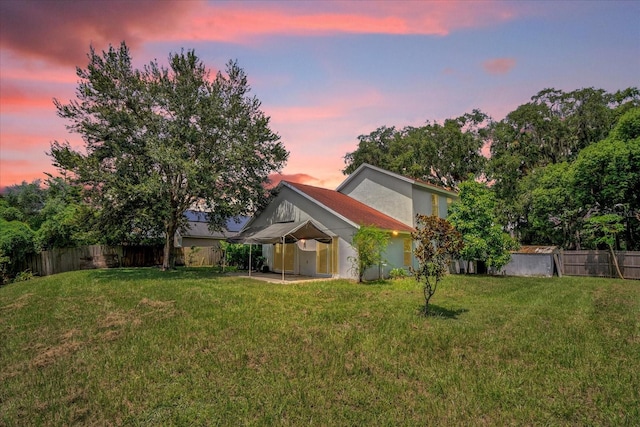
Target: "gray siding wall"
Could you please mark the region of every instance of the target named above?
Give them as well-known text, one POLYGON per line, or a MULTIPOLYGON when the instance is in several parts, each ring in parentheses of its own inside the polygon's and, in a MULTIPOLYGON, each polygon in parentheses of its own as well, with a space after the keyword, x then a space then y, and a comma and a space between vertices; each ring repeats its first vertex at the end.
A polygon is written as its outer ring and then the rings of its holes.
MULTIPOLYGON (((353 278, 353 274, 350 270, 351 266, 348 257, 353 256, 354 252, 350 245, 352 236, 356 229, 353 225, 320 208, 314 203, 287 187, 282 187, 281 192, 254 221, 250 226, 270 225, 274 223, 286 221, 304 221, 311 218, 324 230, 328 230, 328 234, 339 236, 338 256, 339 260, 338 273, 340 277, 353 278)), ((294 261, 294 274, 316 275, 315 252, 304 252, 296 249, 294 261)), ((263 245, 263 255, 267 258, 269 266, 273 269, 273 245, 263 245)))
POLYGON ((413 226, 413 217, 412 184, 370 169, 364 169, 350 182, 345 187, 341 189, 341 192, 357 200, 406 224, 413 226))

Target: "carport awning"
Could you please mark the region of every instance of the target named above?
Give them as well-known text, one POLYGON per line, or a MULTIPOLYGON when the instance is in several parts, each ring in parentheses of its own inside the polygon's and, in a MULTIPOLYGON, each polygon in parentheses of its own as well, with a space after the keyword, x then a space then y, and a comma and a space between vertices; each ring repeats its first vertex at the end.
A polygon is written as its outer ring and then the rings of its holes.
POLYGON ((303 239, 310 240, 316 240, 326 243, 331 243, 332 236, 321 230, 319 226, 312 220, 298 222, 277 223, 264 227, 250 227, 228 240, 234 243, 257 244, 272 244, 285 242, 286 243, 292 243, 303 239))

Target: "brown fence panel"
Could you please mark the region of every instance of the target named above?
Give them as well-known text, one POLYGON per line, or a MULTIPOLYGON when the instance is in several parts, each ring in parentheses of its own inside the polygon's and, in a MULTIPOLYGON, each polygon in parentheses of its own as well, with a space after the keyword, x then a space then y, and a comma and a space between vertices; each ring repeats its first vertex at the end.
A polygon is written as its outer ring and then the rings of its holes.
MULTIPOLYGON (((610 261, 610 256, 608 251, 600 250, 593 250, 589 251, 562 251, 562 262, 565 275, 576 276, 609 277, 617 277, 614 267, 610 261)), ((640 279, 640 252, 622 251, 615 253, 621 271, 624 277, 628 279, 640 279)))
POLYGON ((221 264, 223 253, 221 249, 217 247, 184 247, 180 248, 182 265, 191 267, 200 266, 216 266, 221 264))
MULTIPOLYGON (((127 267, 146 267, 163 265, 163 246, 117 246, 93 245, 76 248, 59 248, 48 251, 43 251, 28 258, 22 268, 24 270, 29 270, 36 275, 43 276, 69 271, 102 268, 127 267)), ((201 247, 199 248, 175 248, 176 265, 197 266, 215 266, 220 265, 223 254, 219 248, 213 247, 201 247)))

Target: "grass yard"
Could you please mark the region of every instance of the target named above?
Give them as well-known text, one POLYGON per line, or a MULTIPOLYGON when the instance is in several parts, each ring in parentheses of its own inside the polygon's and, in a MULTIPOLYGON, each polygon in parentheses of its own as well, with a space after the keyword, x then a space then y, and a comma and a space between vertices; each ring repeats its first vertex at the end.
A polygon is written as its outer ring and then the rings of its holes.
POLYGON ((279 285, 218 275, 207 269, 183 269, 166 274, 150 268, 72 272, 0 287, 0 426, 27 425, 501 425, 640 425, 640 282, 605 279, 563 278, 557 279, 449 276, 433 298, 435 316, 425 318, 419 314, 423 304, 421 288, 410 280, 360 285, 345 281, 279 285))

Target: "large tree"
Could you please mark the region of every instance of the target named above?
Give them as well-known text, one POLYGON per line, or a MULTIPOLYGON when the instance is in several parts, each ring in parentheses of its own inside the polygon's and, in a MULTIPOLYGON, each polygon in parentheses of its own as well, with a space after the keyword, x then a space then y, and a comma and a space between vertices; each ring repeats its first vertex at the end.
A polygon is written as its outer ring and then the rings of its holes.
POLYGON ((99 223, 114 240, 126 241, 133 238, 161 237, 165 240, 163 270, 173 267, 173 246, 175 232, 186 225, 183 212, 196 204, 211 211, 209 216, 211 228, 220 228, 227 217, 249 214, 264 203, 269 174, 282 168, 288 155, 279 138, 269 127, 269 119, 260 109, 261 103, 250 92, 246 74, 235 62, 228 62, 225 74, 218 72, 214 79, 193 50, 169 55, 168 68, 153 61, 142 69, 134 69, 129 50, 124 42, 120 46, 98 54, 91 47, 87 69, 77 68, 78 84, 75 99, 66 104, 54 99, 59 116, 69 121, 68 129, 81 135, 85 144, 83 149, 75 150, 67 143, 54 142, 50 148, 54 164, 85 188, 87 200, 100 210, 99 223))
POLYGON ((520 202, 528 188, 521 186, 522 182, 535 171, 548 165, 574 161, 583 149, 605 138, 625 112, 640 105, 640 93, 636 87, 613 93, 608 93, 601 89, 585 88, 569 92, 552 89, 542 90, 527 103, 510 112, 503 120, 493 123, 490 130, 491 146, 491 157, 488 170, 496 196, 503 203, 502 220, 514 228, 517 233, 524 236, 527 232, 527 212, 520 208, 528 206, 520 202))

